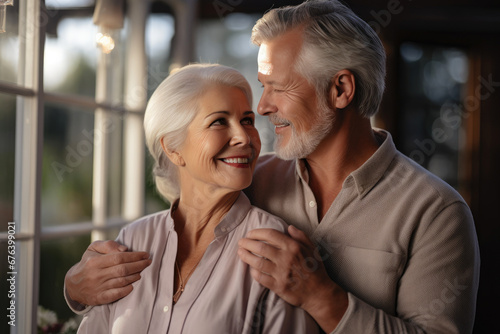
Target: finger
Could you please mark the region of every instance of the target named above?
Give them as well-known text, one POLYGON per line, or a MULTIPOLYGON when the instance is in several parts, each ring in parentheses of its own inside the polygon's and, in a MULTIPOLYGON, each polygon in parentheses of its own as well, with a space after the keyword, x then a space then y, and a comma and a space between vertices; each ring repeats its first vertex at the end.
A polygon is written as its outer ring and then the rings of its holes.
POLYGON ((275 290, 276 282, 276 281, 273 277, 255 269, 251 268, 250 271, 252 278, 263 286, 273 291, 275 290))
MULTIPOLYGON (((126 257, 125 259, 120 256, 115 256, 116 259, 109 260, 113 264, 107 267, 103 268, 102 272, 104 277, 125 277, 142 271, 152 263, 151 259, 145 259, 132 261, 128 261, 130 257, 126 257)), ((117 255, 121 255, 126 253, 115 254, 117 255)))
POLYGON ((108 241, 95 241, 89 245, 88 250, 96 252, 102 254, 107 254, 117 252, 123 252, 127 250, 127 247, 115 241, 111 240, 106 240, 108 241))
POLYGON ((141 277, 140 273, 136 273, 136 274, 129 275, 124 277, 120 277, 109 279, 101 284, 99 287, 99 291, 104 291, 117 289, 125 287, 141 279, 141 277))
POLYGON ((245 238, 240 239, 238 243, 240 247, 248 251, 253 253, 255 255, 269 259, 274 262, 275 262, 278 255, 278 249, 274 246, 270 244, 257 240, 245 238))
POLYGON ((291 239, 283 233, 274 229, 255 229, 247 232, 246 238, 264 241, 278 248, 282 248, 291 239))
POLYGON ((108 290, 105 291, 97 296, 97 300, 95 301, 96 305, 107 304, 118 300, 126 296, 132 292, 133 290, 133 286, 131 285, 127 285, 127 286, 119 288, 108 290))
MULTIPOLYGON (((93 256, 87 259, 87 265, 92 268, 103 269, 113 267, 119 267, 125 264, 131 264, 128 266, 126 266, 121 270, 138 267, 134 272, 140 271, 146 267, 151 263, 149 257, 149 253, 145 252, 123 252, 121 253, 115 253, 107 254, 99 256, 93 256)), ((120 276, 125 276, 131 272, 125 272, 120 276)))
MULTIPOLYGON (((99 256, 95 256, 86 260, 84 267, 79 270, 88 274, 91 273, 92 277, 96 284, 102 284, 107 281, 114 278, 124 277, 141 272, 143 270, 153 262, 150 259, 121 263, 129 259, 120 259, 120 256, 115 256, 124 254, 131 255, 127 253, 117 253, 115 254, 111 254, 99 256)), ((75 276, 76 279, 82 279, 78 276, 75 276)), ((131 258, 128 255, 127 258, 131 258)))
POLYGON ((256 270, 264 273, 268 275, 272 275, 276 269, 276 265, 272 262, 262 257, 257 256, 242 248, 238 249, 238 254, 241 260, 246 263, 252 268, 256 270))
POLYGON ((307 236, 304 232, 291 225, 288 228, 288 232, 290 236, 291 237, 295 240, 303 244, 310 246, 314 246, 314 244, 307 236))

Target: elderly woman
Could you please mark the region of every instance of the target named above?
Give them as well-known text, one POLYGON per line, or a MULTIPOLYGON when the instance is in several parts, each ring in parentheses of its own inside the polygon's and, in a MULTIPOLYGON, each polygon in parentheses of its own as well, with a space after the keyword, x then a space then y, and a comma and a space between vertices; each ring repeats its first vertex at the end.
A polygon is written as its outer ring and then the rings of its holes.
POLYGON ((251 205, 241 190, 250 185, 254 169, 260 150, 260 139, 254 124, 255 113, 251 111, 252 97, 251 90, 245 78, 236 70, 220 65, 199 65, 186 66, 168 77, 156 90, 148 103, 144 123, 147 145, 156 163, 155 172, 157 190, 172 203, 171 209, 144 217, 122 229, 117 240, 132 250, 148 251, 152 257, 152 264, 141 273, 142 279, 134 284, 133 292, 114 304, 95 307, 84 317, 78 333, 315 333, 319 330, 311 317, 301 309, 291 306, 252 279, 249 267, 237 257, 238 241, 250 230, 264 227, 286 232, 285 224, 279 219, 251 205))

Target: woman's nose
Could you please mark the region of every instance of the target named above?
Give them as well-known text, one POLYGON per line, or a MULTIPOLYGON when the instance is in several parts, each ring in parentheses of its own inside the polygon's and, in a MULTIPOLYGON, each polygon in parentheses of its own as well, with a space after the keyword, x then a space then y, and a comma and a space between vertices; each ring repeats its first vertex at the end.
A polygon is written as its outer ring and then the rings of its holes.
POLYGON ((246 145, 250 144, 250 136, 246 129, 241 125, 238 125, 233 128, 233 131, 232 136, 230 141, 230 145, 246 145))

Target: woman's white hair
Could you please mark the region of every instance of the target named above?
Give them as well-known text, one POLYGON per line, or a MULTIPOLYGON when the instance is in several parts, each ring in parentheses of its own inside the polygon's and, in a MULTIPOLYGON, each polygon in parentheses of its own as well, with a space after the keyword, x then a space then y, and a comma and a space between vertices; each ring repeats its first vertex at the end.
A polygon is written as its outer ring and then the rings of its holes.
POLYGON ((295 65, 295 70, 315 86, 318 97, 325 97, 330 87, 332 78, 341 70, 348 69, 354 74, 356 82, 356 89, 354 101, 360 114, 366 117, 371 117, 378 111, 385 87, 386 63, 385 51, 381 41, 373 29, 343 4, 337 0, 310 0, 299 5, 273 9, 264 15, 255 25, 252 32, 252 42, 259 46, 264 42, 269 41, 295 28, 304 27, 303 42, 301 52, 295 65))
POLYGON ((200 109, 199 99, 209 88, 220 85, 238 88, 244 93, 250 105, 252 105, 252 94, 250 86, 242 74, 233 68, 215 64, 191 64, 173 72, 157 87, 149 100, 144 117, 144 127, 147 146, 155 161, 153 172, 158 192, 166 199, 171 202, 179 197, 179 184, 177 166, 172 163, 164 152, 161 143, 162 138, 167 149, 174 150, 181 148, 186 138, 188 127, 200 109))

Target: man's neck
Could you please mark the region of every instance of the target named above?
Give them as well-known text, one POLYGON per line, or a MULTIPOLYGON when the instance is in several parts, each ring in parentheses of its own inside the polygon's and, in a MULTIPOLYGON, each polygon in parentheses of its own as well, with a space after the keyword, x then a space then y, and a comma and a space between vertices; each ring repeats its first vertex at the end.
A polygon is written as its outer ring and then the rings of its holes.
POLYGON ((338 120, 338 125, 329 136, 325 138, 314 152, 305 159, 309 174, 309 184, 315 196, 317 202, 318 216, 320 222, 337 196, 341 191, 343 183, 348 175, 365 163, 373 154, 378 149, 378 143, 376 139, 369 120, 357 115, 343 115, 344 117, 338 120))

